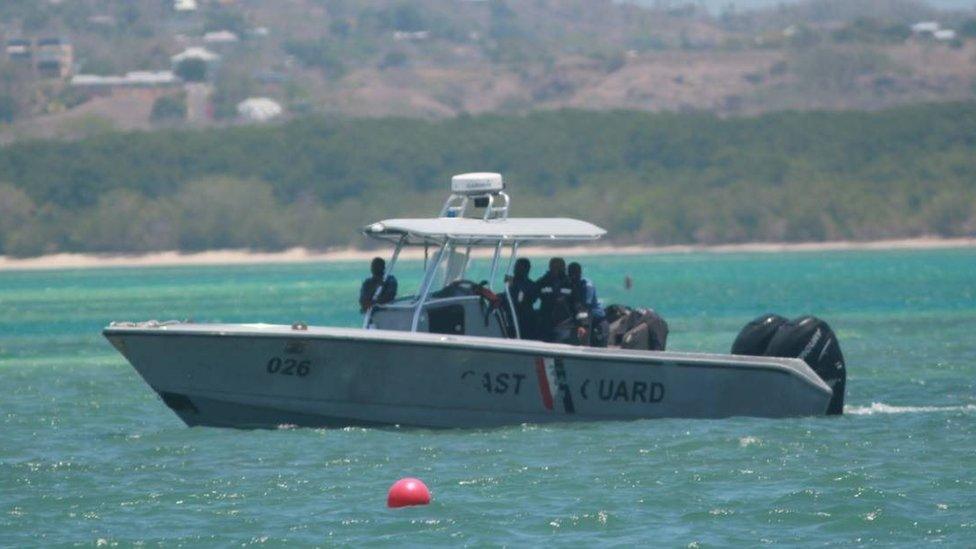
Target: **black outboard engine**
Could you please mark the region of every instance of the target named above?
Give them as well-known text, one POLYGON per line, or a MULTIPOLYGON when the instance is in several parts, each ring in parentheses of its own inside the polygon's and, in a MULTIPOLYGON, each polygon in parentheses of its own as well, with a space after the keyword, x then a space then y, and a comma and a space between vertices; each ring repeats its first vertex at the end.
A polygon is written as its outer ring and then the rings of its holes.
POLYGON ((755 319, 743 328, 732 347, 732 353, 745 355, 799 358, 804 360, 833 391, 833 395, 827 409, 827 415, 839 415, 843 413, 843 409, 846 381, 846 365, 835 334, 826 322, 813 316, 805 316, 789 321, 778 315, 768 314, 755 319))
POLYGON ((779 327, 787 322, 786 318, 776 314, 765 314, 748 323, 740 332, 733 344, 731 350, 732 354, 741 355, 762 356, 779 327))

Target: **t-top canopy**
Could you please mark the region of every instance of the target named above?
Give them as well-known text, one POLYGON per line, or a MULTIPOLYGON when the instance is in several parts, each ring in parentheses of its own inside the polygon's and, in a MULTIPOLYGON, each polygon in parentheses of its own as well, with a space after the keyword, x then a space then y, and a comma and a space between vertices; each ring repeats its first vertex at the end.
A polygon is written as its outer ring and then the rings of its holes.
POLYGON ((371 237, 393 241, 398 241, 405 236, 405 244, 442 244, 448 240, 452 240, 468 244, 490 244, 502 241, 581 241, 598 239, 606 233, 604 229, 584 221, 567 218, 512 218, 496 220, 487 220, 468 218, 445 218, 408 219, 393 219, 385 220, 366 226, 363 230, 364 234, 371 237))

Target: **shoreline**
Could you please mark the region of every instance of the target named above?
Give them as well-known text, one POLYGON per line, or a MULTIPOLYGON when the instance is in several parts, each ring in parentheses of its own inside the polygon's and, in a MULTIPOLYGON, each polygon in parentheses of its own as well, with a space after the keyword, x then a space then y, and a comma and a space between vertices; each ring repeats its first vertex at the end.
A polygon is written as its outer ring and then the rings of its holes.
MULTIPOLYGON (((126 267, 215 266, 226 265, 297 264, 306 263, 368 261, 371 257, 388 255, 386 250, 365 250, 352 248, 316 251, 299 247, 277 252, 260 252, 236 249, 185 253, 174 251, 139 254, 103 254, 63 253, 27 258, 12 258, 0 255, 0 272, 7 271, 58 270, 126 267)), ((667 246, 609 245, 555 247, 536 246, 520 248, 520 255, 536 257, 541 256, 654 255, 692 253, 769 253, 868 250, 923 250, 957 248, 976 248, 976 238, 947 238, 926 237, 922 238, 867 241, 839 241, 796 243, 756 243, 709 245, 673 245, 667 246)), ((412 247, 401 252, 402 259, 423 259, 423 250, 412 247)))

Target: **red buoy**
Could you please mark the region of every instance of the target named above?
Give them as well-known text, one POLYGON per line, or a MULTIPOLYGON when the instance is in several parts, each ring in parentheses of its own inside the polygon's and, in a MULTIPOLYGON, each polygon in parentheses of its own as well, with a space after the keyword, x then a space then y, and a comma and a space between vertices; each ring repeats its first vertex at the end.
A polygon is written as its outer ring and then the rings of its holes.
POLYGON ((429 504, 431 500, 430 492, 424 483, 418 479, 409 477, 399 480, 391 486, 389 490, 387 503, 389 508, 396 508, 408 506, 423 505, 429 504))

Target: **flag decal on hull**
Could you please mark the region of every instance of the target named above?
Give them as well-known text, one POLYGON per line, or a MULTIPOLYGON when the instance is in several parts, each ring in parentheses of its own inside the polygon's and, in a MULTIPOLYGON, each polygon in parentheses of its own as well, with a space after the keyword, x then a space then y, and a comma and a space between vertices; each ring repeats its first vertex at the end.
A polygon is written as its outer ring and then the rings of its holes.
POLYGON ((554 410, 556 402, 560 402, 564 412, 570 414, 575 413, 571 392, 568 385, 563 360, 560 358, 536 357, 536 370, 540 391, 540 396, 544 407, 548 410, 554 410))

